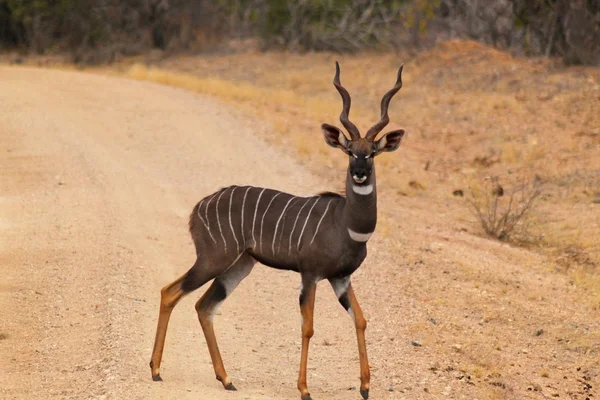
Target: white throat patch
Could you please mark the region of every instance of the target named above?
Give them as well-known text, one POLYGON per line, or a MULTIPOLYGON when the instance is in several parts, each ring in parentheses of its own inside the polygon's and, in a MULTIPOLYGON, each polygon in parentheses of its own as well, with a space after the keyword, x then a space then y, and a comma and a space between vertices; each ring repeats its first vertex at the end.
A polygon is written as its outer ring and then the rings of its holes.
POLYGON ((373 191, 373 185, 371 184, 365 186, 353 185, 352 184, 352 188, 354 192, 360 195, 368 195, 372 193, 373 191))
POLYGON ((355 232, 348 228, 348 232, 352 240, 359 242, 367 242, 370 238, 372 236, 373 232, 369 233, 361 233, 355 232))

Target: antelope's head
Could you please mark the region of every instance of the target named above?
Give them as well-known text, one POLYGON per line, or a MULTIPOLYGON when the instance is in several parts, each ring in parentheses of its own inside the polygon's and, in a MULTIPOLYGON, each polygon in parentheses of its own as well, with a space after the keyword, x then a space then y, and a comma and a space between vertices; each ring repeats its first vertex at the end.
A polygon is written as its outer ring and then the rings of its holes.
POLYGON ((355 183, 359 185, 367 185, 373 169, 373 158, 383 152, 391 152, 398 148, 405 133, 403 129, 391 131, 383 135, 376 141, 376 137, 389 122, 388 111, 389 104, 393 96, 399 91, 402 86, 401 76, 403 68, 402 66, 398 69, 396 85, 383 96, 381 103, 381 119, 369 129, 365 136, 361 137, 358 129, 349 119, 351 100, 349 93, 340 83, 340 70, 339 65, 336 61, 336 72, 333 83, 340 94, 343 102, 343 108, 339 119, 350 135, 350 139, 337 127, 324 123, 322 129, 326 143, 333 147, 339 148, 345 153, 349 155, 349 171, 355 183))

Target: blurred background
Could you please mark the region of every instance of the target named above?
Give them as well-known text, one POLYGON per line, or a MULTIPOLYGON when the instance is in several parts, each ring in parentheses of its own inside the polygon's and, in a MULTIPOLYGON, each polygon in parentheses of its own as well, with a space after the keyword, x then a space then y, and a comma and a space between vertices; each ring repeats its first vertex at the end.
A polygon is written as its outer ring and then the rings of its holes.
POLYGON ((0 49, 13 49, 40 54, 60 51, 72 53, 75 62, 107 62, 153 49, 158 49, 170 52, 196 50, 221 52, 247 48, 248 44, 233 45, 231 38, 243 41, 254 39, 256 48, 301 51, 355 52, 366 49, 392 49, 415 50, 429 47, 442 40, 461 38, 476 40, 520 55, 557 57, 569 64, 599 65, 600 61, 600 3, 594 0, 304 0, 293 1, 273 0, 221 0, 217 1, 189 0, 1 0, 0 5, 0 49))
MULTIPOLYGON (((347 159, 324 144, 319 124, 337 123, 342 104, 332 84, 335 60, 341 63, 341 80, 352 96, 351 119, 363 133, 378 120, 381 96, 394 84, 397 68, 404 63, 403 88, 391 102, 389 130, 403 128, 408 132, 398 152, 377 158, 379 219, 366 264, 356 274, 357 293, 367 313, 375 397, 401 399, 584 399, 598 397, 600 346, 600 1, 594 0, 30 0, 0 0, 0 64, 13 64, 0 70, 0 116, 1 176, 13 195, 5 204, 6 218, 68 206, 45 224, 36 213, 29 225, 14 222, 27 236, 39 231, 54 257, 49 265, 58 272, 66 269, 89 287, 117 275, 96 294, 66 283, 60 273, 44 278, 47 255, 15 238, 3 264, 21 282, 7 299, 9 305, 24 298, 34 307, 69 293, 64 304, 55 306, 67 319, 76 302, 82 306, 80 327, 52 331, 41 348, 45 362, 38 363, 37 336, 31 339, 30 363, 10 364, 23 380, 6 393, 44 393, 28 388, 32 370, 44 379, 38 387, 56 386, 57 393, 73 393, 73 382, 91 382, 94 394, 111 393, 112 381, 97 376, 122 376, 122 398, 135 391, 142 398, 173 398, 173 393, 191 398, 215 385, 207 354, 190 350, 189 340, 203 341, 195 318, 184 312, 175 329, 169 386, 151 386, 146 365, 154 329, 159 288, 183 272, 192 254, 185 226, 193 204, 216 187, 237 183, 214 176, 249 177, 259 184, 308 193, 342 188, 347 159), (90 324, 89 311, 106 313, 107 329, 90 355, 87 347, 65 344, 60 355, 55 348, 67 333, 90 324), (84 212, 103 220, 80 234, 84 212), (69 365, 57 381, 53 365, 59 355, 69 365), (40 294, 27 292, 32 274, 39 278, 40 294), (112 264, 105 262, 105 245, 114 246, 112 264), (103 358, 107 347, 111 349, 109 373, 103 358), (93 178, 88 181, 76 175, 80 169, 93 178), (25 197, 30 191, 53 196, 25 197), (109 305, 106 293, 118 300, 109 305)), ((226 305, 218 323, 233 370, 255 399, 295 397, 297 328, 297 277, 280 274, 257 268, 226 305)), ((345 366, 356 362, 354 335, 329 289, 321 285, 316 334, 310 356, 316 358, 310 379, 319 398, 347 399, 357 381, 345 366)), ((54 327, 56 315, 38 311, 44 320, 7 306, 14 318, 0 343, 18 343, 28 324, 54 327)))

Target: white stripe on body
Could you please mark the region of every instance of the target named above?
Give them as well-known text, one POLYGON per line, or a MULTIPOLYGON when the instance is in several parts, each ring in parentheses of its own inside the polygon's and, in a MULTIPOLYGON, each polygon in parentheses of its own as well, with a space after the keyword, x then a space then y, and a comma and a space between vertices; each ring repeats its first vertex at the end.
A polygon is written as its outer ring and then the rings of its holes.
POLYGON ((368 195, 372 193, 373 191, 373 186, 374 185, 370 184, 365 186, 352 185, 352 188, 354 192, 360 195, 368 195))
MULTIPOLYGON (((215 192, 210 198, 207 203, 205 211, 205 215, 207 222, 209 230, 209 232, 212 238, 212 234, 210 230, 210 220, 208 219, 208 215, 209 207, 211 202, 219 193, 220 192, 215 192)), ((216 244, 216 239, 215 242, 216 244)))
POLYGON ((273 256, 275 253, 275 247, 274 247, 278 229, 280 222, 290 203, 291 202, 297 197, 293 196, 292 198, 288 200, 288 201, 284 207, 281 214, 278 219, 276 224, 273 236, 272 246, 272 250, 273 256))
POLYGON ((248 187, 244 195, 242 204, 241 221, 241 228, 243 245, 245 245, 246 239, 245 240, 244 221, 244 213, 245 207, 246 197, 249 191, 252 187, 248 187))
POLYGON ((330 204, 334 199, 330 199, 325 210, 318 223, 316 227, 315 233, 314 233, 312 238, 310 242, 310 244, 312 244, 319 230, 321 224, 329 208, 330 204))
POLYGON ((216 215, 219 229, 221 237, 222 237, 224 245, 224 252, 227 252, 227 245, 222 229, 219 216, 219 203, 221 198, 228 188, 227 188, 222 191, 217 200, 216 207, 216 215))
POLYGON ((233 187, 230 197, 229 207, 228 211, 229 225, 235 241, 236 243, 236 249, 239 253, 239 242, 234 231, 231 217, 232 199, 233 195, 235 191, 236 187, 233 187))
POLYGON ((292 202, 283 215, 283 220, 282 229, 280 234, 280 238, 278 243, 277 252, 279 253, 281 246, 281 244, 283 237, 285 226, 287 212, 289 212, 293 207, 295 201, 303 198, 295 197, 292 202))
POLYGON ((297 215, 291 231, 289 239, 288 254, 290 254, 291 250, 291 245, 293 234, 295 230, 296 225, 300 215, 305 206, 309 203, 311 198, 307 198, 305 203, 300 209, 297 215))
POLYGON ((260 236, 260 252, 262 253, 263 246, 262 245, 262 237, 264 221, 265 216, 267 213, 272 203, 275 199, 277 197, 281 194, 281 192, 277 192, 268 204, 265 210, 261 219, 260 236))
POLYGON ((298 239, 297 246, 297 250, 299 250, 299 247, 303 233, 305 229, 309 219, 312 212, 312 211, 320 199, 320 197, 317 197, 316 200, 310 209, 298 239))
MULTIPOLYGON (((203 203, 206 199, 205 197, 200 203, 198 207, 197 214, 199 218, 202 222, 207 230, 210 236, 214 243, 216 243, 216 241, 210 230, 210 223, 202 217, 201 212, 201 208, 203 203)), ((210 198, 214 197, 214 193, 210 198)), ((208 204, 207 207, 208 209, 208 204)))
POLYGON ((352 230, 348 228, 348 232, 352 240, 359 242, 367 242, 370 238, 372 236, 373 232, 367 233, 360 233, 353 231, 352 230))
POLYGON ((253 243, 252 247, 254 247, 256 246, 256 242, 254 232, 255 223, 257 212, 261 197, 266 189, 267 188, 263 188, 258 197, 257 200, 255 207, 254 215, 252 225, 252 235, 253 243))

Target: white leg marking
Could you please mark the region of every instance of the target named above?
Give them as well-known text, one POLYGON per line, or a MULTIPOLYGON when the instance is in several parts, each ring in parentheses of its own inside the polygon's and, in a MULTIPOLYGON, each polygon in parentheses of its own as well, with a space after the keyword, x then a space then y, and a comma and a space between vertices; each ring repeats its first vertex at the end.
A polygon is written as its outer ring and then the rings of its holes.
POLYGON ((320 226, 329 208, 330 204, 334 199, 330 199, 324 212, 320 219, 321 220, 319 220, 312 238, 310 242, 310 244, 312 244, 318 232, 320 226))
POLYGON ((253 243, 252 247, 256 247, 256 242, 254 232, 255 223, 257 212, 261 197, 266 189, 264 187, 263 189, 258 196, 257 201, 255 207, 254 215, 252 225, 252 233, 253 243))
MULTIPOLYGON (((347 291, 350 284, 350 277, 348 276, 343 278, 331 281, 331 284, 336 295, 339 300, 343 295, 347 295, 347 291)), ((348 313, 354 322, 355 319, 355 315, 353 311, 351 305, 347 310, 348 313)))
POLYGON ((349 307, 347 311, 350 316, 351 317, 354 322, 355 320, 355 315, 351 307, 349 307))
POLYGON ((245 207, 246 197, 249 191, 252 187, 248 187, 244 195, 242 204, 241 221, 241 228, 243 245, 245 245, 245 241, 244 222, 244 215, 245 207))
POLYGON ((297 246, 297 250, 299 250, 299 247, 303 233, 305 229, 311 214, 313 210, 320 198, 321 197, 317 197, 315 202, 313 204, 309 211, 302 229, 298 239, 297 246))
POLYGON ((273 236, 272 246, 272 250, 273 256, 275 253, 275 246, 274 248, 276 238, 277 236, 278 227, 284 214, 286 211, 289 205, 296 197, 292 197, 286 204, 281 214, 278 219, 276 224, 275 229, 273 236))
MULTIPOLYGON (((200 203, 198 207, 197 214, 199 218, 202 222, 207 230, 210 236, 214 243, 216 243, 216 241, 211 232, 210 229, 209 223, 202 217, 201 213, 201 209, 202 205, 206 199, 205 197, 200 203)), ((212 195, 211 198, 212 200, 212 195)))
POLYGON ((239 253, 239 242, 234 231, 231 217, 232 199, 233 195, 235 191, 236 187, 233 187, 232 191, 231 192, 229 206, 228 215, 230 228, 236 243, 236 249, 239 253))
POLYGON ((265 216, 267 213, 271 205, 275 198, 279 196, 281 193, 282 192, 277 192, 268 204, 265 210, 261 219, 260 236, 260 250, 262 254, 262 237, 264 220, 265 216))
POLYGON ((311 198, 307 198, 305 203, 300 209, 297 215, 291 231, 289 239, 288 254, 291 252, 291 244, 294 231, 300 215, 305 206, 309 203, 311 198))
POLYGON ((212 322, 216 313, 217 310, 224 301, 226 299, 223 299, 214 305, 214 306, 210 312, 210 313, 208 316, 208 320, 212 322))
POLYGON ((368 195, 372 193, 373 191, 373 186, 374 185, 370 184, 365 186, 352 185, 352 188, 354 192, 360 195, 368 195))
POLYGON ((370 238, 372 236, 373 232, 367 233, 361 233, 355 232, 348 228, 348 232, 352 240, 359 242, 367 242, 370 238))
POLYGON ((223 234, 222 228, 220 223, 219 212, 219 203, 223 194, 227 191, 228 187, 226 189, 222 191, 217 200, 216 207, 216 214, 219 230, 224 243, 224 252, 227 252, 227 246, 226 241, 223 234))
POLYGON ((346 293, 350 283, 350 277, 344 277, 344 278, 332 280, 331 283, 332 286, 336 296, 339 299, 342 295, 346 293))
POLYGON ((211 311, 209 318, 212 322, 215 313, 217 309, 222 303, 233 291, 245 277, 247 277, 253 268, 254 262, 251 258, 247 264, 236 264, 240 258, 245 253, 240 253, 230 265, 217 279, 223 284, 225 291, 225 299, 216 304, 211 311), (235 265, 236 269, 230 269, 235 265))

